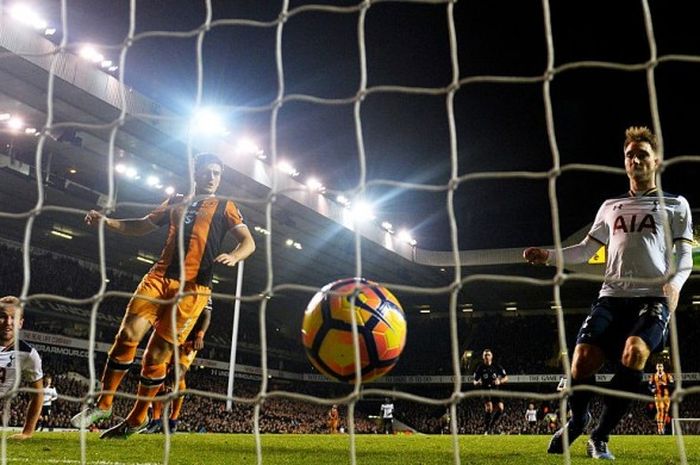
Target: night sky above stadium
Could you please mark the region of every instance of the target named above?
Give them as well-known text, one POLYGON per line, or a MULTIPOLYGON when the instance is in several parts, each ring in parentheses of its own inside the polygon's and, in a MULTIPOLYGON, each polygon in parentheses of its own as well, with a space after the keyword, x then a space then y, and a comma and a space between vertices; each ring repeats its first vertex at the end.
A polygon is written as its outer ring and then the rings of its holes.
MULTIPOLYGON (((487 171, 546 171, 552 168, 552 150, 547 137, 542 81, 528 84, 471 83, 461 86, 454 100, 459 175, 487 171)), ((555 134, 562 165, 577 163, 622 167, 622 139, 627 125, 652 125, 646 70, 621 71, 599 68, 569 69, 556 74, 551 82, 555 134)), ((361 109, 368 178, 427 184, 447 184, 451 173, 449 131, 445 94, 423 95, 379 91, 364 98, 361 109)), ((452 78, 446 4, 379 2, 371 5, 366 17, 367 86, 392 85, 439 88, 447 86, 452 78)), ((480 75, 541 77, 548 63, 542 2, 535 0, 521 1, 458 1, 454 6, 460 78, 480 75)), ((354 97, 361 82, 357 38, 358 13, 338 14, 305 11, 287 18, 282 39, 285 93, 342 99, 354 97)), ((546 180, 511 179, 471 181, 460 184, 455 201, 461 249, 501 248, 553 243, 546 180)), ((643 65, 650 55, 641 1, 550 2, 556 66, 587 60, 643 65)), ((322 105, 292 101, 284 104, 278 119, 278 154, 292 161, 300 172, 316 175, 331 189, 344 190, 357 186, 360 171, 352 104, 322 105)), ((211 29, 204 40, 204 104, 233 108, 266 106, 276 98, 275 27, 228 26, 211 29)), ((183 115, 192 110, 196 87, 196 39, 150 38, 137 41, 128 51, 125 80, 131 87, 183 115)), ((700 63, 667 60, 658 65, 654 74, 667 159, 700 153, 696 124, 700 98, 700 63)), ((377 202, 377 214, 398 226, 409 226, 421 247, 431 249, 450 248, 445 193, 378 187, 369 192, 377 202)), ((588 225, 602 199, 627 191, 625 176, 572 170, 561 175, 557 186, 563 239, 588 225)), ((121 44, 128 31, 128 2, 70 0, 68 18, 70 42, 89 42, 104 45, 121 44)), ((700 36, 693 11, 677 2, 650 1, 658 55, 700 55, 700 36)), ((137 33, 150 30, 187 31, 198 28, 205 20, 204 1, 137 1, 137 33)), ((281 0, 212 1, 213 19, 238 18, 272 22, 280 15, 281 0)), ((684 194, 692 206, 700 206, 697 162, 670 165, 663 177, 663 189, 684 194)), ((225 115, 232 132, 253 134, 266 151, 270 151, 270 111, 253 112, 229 111, 225 115)), ((345 1, 321 1, 313 3, 347 7, 359 2, 345 1)), ((58 22, 59 2, 51 2, 53 21, 58 22)), ((312 2, 291 1, 289 10, 312 2)))

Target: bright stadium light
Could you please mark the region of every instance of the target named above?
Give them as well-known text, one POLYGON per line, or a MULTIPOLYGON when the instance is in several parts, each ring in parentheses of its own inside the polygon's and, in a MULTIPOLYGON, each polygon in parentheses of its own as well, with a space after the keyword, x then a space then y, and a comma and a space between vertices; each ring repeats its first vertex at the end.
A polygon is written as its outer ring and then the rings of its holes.
POLYGON ((117 70, 119 66, 113 65, 108 68, 108 71, 113 72, 117 70))
POLYGON ((105 60, 104 56, 97 51, 94 47, 90 45, 86 45, 79 51, 79 55, 83 58, 93 63, 99 63, 105 60))
POLYGON ((53 235, 64 239, 70 240, 74 239, 72 235, 65 232, 54 229, 49 232, 53 235))
POLYGON ((404 229, 405 230, 401 230, 398 234, 398 238, 412 246, 415 246, 418 242, 412 237, 408 231, 404 229))
POLYGON ((0 113, 0 121, 6 121, 11 119, 12 115, 9 113, 0 113))
POLYGON ((190 129, 194 134, 205 135, 225 135, 228 133, 224 121, 220 115, 210 108, 199 108, 193 115, 190 122, 190 129))
POLYGON ((341 194, 336 197, 336 200, 337 202, 345 207, 348 207, 350 204, 351 203, 349 199, 343 195, 341 194))
POLYGON ((100 67, 103 68, 108 68, 112 66, 113 64, 111 60, 102 60, 100 63, 100 67))
POLYGON ((393 225, 389 222, 388 221, 384 221, 381 223, 381 227, 388 232, 392 234, 394 233, 393 225))
POLYGON ((126 167, 125 174, 128 178, 134 179, 138 178, 138 173, 135 167, 126 167))
POLYGON ((236 146, 236 152, 242 154, 247 155, 251 155, 255 156, 258 160, 263 160, 267 158, 264 152, 255 142, 255 141, 248 137, 242 137, 237 140, 236 146))
POLYGON ((49 36, 53 36, 56 32, 56 28, 46 28, 44 31, 44 35, 49 36))
POLYGON ((153 175, 149 175, 146 179, 146 183, 149 187, 153 187, 157 186, 160 182, 159 178, 158 177, 153 175))
POLYGON ((33 27, 38 30, 45 29, 47 28, 47 22, 40 17, 37 13, 30 9, 27 5, 21 4, 16 4, 11 9, 10 13, 13 18, 22 24, 33 27))
POLYGON ((26 133, 24 134, 32 135, 36 133, 37 132, 36 128, 30 127, 29 128, 25 128, 24 132, 26 133))
POLYGON ((144 256, 138 255, 136 256, 136 260, 146 263, 150 264, 154 264, 156 262, 152 259, 144 256))
POLYGON ((18 130, 22 128, 24 126, 24 122, 21 118, 15 117, 11 117, 7 122, 8 127, 14 130, 18 130))
POLYGON ((356 221, 372 220, 376 219, 376 216, 374 208, 369 202, 363 201, 359 201, 351 209, 353 217, 356 221))
POLYGON ((281 161, 276 164, 277 169, 291 177, 295 177, 299 175, 299 173, 289 162, 285 161, 281 161))
POLYGON ((324 192, 325 190, 325 186, 317 179, 312 177, 308 179, 306 184, 309 189, 313 191, 320 192, 324 192))
POLYGON ((117 163, 114 168, 115 172, 120 173, 118 174, 123 174, 126 172, 127 168, 123 163, 117 163))
POLYGON ((292 239, 288 239, 285 241, 285 245, 289 247, 292 247, 294 243, 294 240, 292 239))
POLYGON ((169 186, 165 188, 165 193, 168 195, 173 195, 175 192, 175 188, 173 186, 169 186))

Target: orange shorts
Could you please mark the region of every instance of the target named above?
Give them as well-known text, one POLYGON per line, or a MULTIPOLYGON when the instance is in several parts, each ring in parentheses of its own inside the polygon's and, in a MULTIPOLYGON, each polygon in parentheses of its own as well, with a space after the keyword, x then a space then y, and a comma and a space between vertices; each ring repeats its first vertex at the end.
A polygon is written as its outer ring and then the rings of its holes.
POLYGON ((201 313, 207 304, 211 293, 210 287, 190 282, 185 283, 183 292, 188 294, 180 298, 176 303, 158 303, 141 297, 163 300, 173 299, 179 290, 179 281, 174 279, 166 278, 149 273, 144 276, 128 304, 126 311, 127 315, 135 315, 147 319, 153 326, 157 334, 170 343, 182 344, 186 339, 201 313), (175 328, 173 328, 172 314, 175 310, 175 328))
POLYGON ((185 343, 179 346, 179 365, 185 369, 183 370, 188 370, 192 364, 197 354, 197 350, 194 350, 192 341, 186 341, 185 343))

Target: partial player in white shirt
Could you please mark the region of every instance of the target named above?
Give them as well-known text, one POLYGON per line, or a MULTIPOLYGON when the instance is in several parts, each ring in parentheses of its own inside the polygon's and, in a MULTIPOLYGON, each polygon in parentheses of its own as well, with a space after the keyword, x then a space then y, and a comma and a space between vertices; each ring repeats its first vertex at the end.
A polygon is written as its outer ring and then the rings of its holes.
POLYGON ((386 434, 393 434, 394 405, 390 398, 386 398, 384 402, 380 408, 381 412, 381 416, 383 423, 383 432, 386 434))
POLYGON ((43 376, 41 358, 36 350, 23 341, 19 340, 16 336, 23 324, 23 315, 20 301, 16 297, 8 296, 0 298, 0 394, 4 394, 25 382, 34 390, 30 395, 30 399, 22 432, 9 436, 9 439, 23 440, 32 437, 40 414, 43 401, 43 376), (18 366, 21 370, 18 382, 18 366))
POLYGON ((44 376, 44 389, 43 387, 44 398, 39 421, 38 431, 43 431, 44 427, 47 427, 49 431, 53 431, 53 427, 51 425, 49 420, 52 414, 53 402, 58 399, 58 393, 52 381, 52 377, 49 375, 44 376))
MULTIPOLYGON (((656 136, 646 127, 631 127, 625 132, 624 163, 630 189, 628 194, 604 201, 587 236, 580 244, 562 249, 564 264, 584 263, 603 245, 607 247, 607 262, 604 283, 588 317, 580 328, 571 368, 572 386, 595 384, 595 374, 607 359, 620 363, 609 387, 621 391, 634 392, 639 389, 645 364, 651 352, 662 349, 666 338, 669 316, 677 307, 680 290, 692 271, 692 251, 693 233, 691 211, 685 198, 657 190, 656 175, 661 164, 656 136)), ((625 398, 607 396, 598 427, 591 433, 587 449, 588 456, 600 459, 614 459, 608 448, 609 435, 625 413, 630 401, 625 398)), ((548 453, 563 454, 563 430, 568 429, 569 443, 584 432, 592 417, 587 409, 593 392, 585 390, 575 390, 570 397, 572 416, 570 421, 551 438, 548 453)), ((524 250, 523 256, 530 264, 545 264, 556 260, 555 251, 531 247, 524 250)))

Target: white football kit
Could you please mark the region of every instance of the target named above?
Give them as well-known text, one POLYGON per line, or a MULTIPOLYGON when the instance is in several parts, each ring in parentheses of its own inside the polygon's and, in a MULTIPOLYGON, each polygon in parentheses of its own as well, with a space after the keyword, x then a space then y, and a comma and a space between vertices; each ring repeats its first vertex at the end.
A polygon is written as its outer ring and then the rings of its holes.
MULTIPOLYGON (((602 244, 607 248, 605 279, 598 297, 619 297, 623 298, 646 297, 664 297, 662 278, 667 277, 672 270, 671 259, 675 260, 676 274, 668 281, 679 290, 692 272, 692 255, 693 231, 691 210, 686 199, 682 196, 659 192, 656 187, 644 193, 635 195, 631 192, 624 196, 607 200, 603 203, 587 236, 581 243, 562 249, 564 263, 585 263, 602 244), (657 283, 633 282, 629 278, 640 279, 656 279, 657 283)), ((549 257, 555 257, 555 250, 549 250, 549 257)))
MULTIPOLYGON (((607 261, 604 282, 600 291, 600 297, 664 297, 663 283, 620 282, 626 278, 663 278, 671 269, 669 258, 673 255, 673 244, 679 241, 693 242, 692 218, 689 204, 684 197, 662 192, 663 204, 660 200, 658 189, 653 189, 641 195, 632 195, 606 200, 600 208, 588 235, 597 242, 607 246, 607 261), (667 231, 670 235, 667 240, 667 231)), ((686 269, 680 272, 686 275, 686 269)))
POLYGON ((14 344, 6 347, 0 346, 0 394, 4 394, 11 390, 14 385, 17 374, 17 364, 21 365, 22 372, 20 382, 33 383, 43 378, 42 364, 41 359, 37 351, 28 344, 23 341, 19 341, 19 352, 15 351, 14 344))

